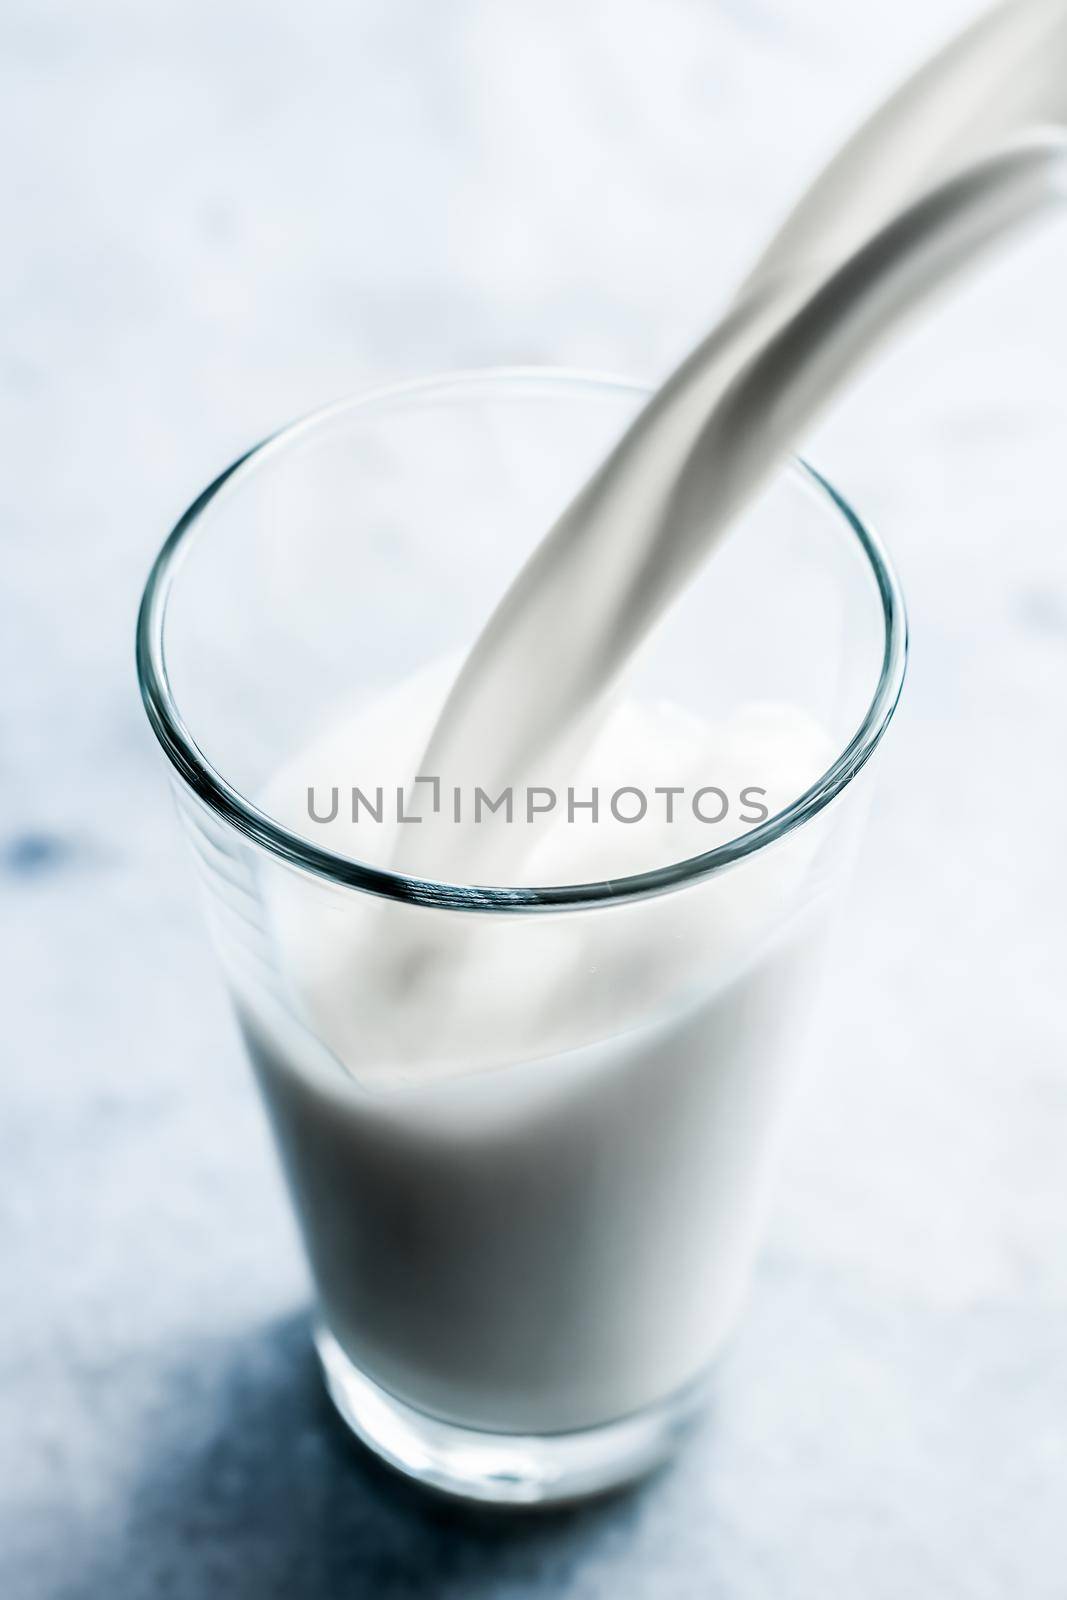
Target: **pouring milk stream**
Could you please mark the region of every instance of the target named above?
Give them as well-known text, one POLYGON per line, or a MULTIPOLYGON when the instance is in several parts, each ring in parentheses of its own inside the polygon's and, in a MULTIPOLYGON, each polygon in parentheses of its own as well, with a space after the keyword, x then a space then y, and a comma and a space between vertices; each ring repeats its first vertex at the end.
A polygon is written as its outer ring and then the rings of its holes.
MULTIPOLYGON (((639 643, 730 522, 838 389, 901 321, 986 249, 1063 198, 1063 124, 1067 122, 1067 7, 1062 0, 1012 0, 991 10, 914 75, 854 136, 805 195, 744 283, 722 321, 659 390, 516 577, 462 666, 418 770, 445 778, 476 773, 479 784, 503 786, 537 772, 539 783, 566 769, 602 714, 605 695, 639 643)), ((515 838, 490 825, 475 829, 409 829, 400 869, 473 881, 520 881, 515 838)))

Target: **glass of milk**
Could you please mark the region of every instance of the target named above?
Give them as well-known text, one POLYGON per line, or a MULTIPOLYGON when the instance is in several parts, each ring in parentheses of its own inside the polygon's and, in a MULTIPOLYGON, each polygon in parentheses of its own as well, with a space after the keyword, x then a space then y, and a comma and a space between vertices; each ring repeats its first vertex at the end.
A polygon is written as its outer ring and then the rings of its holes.
MULTIPOLYGON (((456 375, 390 389, 329 408, 253 449, 202 493, 167 541, 150 576, 139 621, 138 666, 148 716, 167 756, 217 944, 284 1167, 314 1282, 316 1342, 329 1391, 346 1423, 384 1459, 423 1484, 480 1501, 548 1504, 634 1479, 666 1457, 698 1406, 712 1361, 737 1318, 758 1237, 778 1141, 819 984, 824 929, 862 820, 869 765, 901 692, 906 648, 902 599, 882 548, 840 497, 808 467, 793 463, 755 504, 635 657, 611 704, 597 709, 571 767, 515 787, 511 821, 503 805, 472 822, 478 771, 453 784, 419 766, 437 710, 472 642, 513 575, 646 398, 640 387, 596 377, 524 370, 456 375), (469 884, 432 865, 460 860, 469 827, 495 827, 500 869, 469 884)), ((565 626, 544 654, 567 648, 565 626)))

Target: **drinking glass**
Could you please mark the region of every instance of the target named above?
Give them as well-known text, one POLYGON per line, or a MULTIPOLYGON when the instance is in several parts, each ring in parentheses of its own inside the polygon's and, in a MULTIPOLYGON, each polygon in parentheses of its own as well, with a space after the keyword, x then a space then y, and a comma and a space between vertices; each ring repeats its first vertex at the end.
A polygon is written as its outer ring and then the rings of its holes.
MULTIPOLYGON (((769 1180, 818 985, 824 929, 862 823, 869 762, 891 719, 902 685, 907 641, 900 591, 880 543, 814 469, 793 461, 750 508, 634 659, 625 691, 720 727, 749 705, 797 707, 826 738, 826 759, 767 816, 626 876, 496 885, 405 874, 373 829, 336 839, 311 814, 339 777, 316 766, 316 742, 382 707, 403 734, 406 684, 453 673, 514 573, 647 398, 637 384, 557 371, 511 370, 451 375, 378 391, 323 410, 252 449, 204 491, 168 538, 150 574, 138 622, 138 673, 147 714, 167 758, 216 943, 280 1153, 314 1282, 314 1335, 327 1386, 342 1418, 381 1458, 425 1485, 482 1502, 548 1504, 602 1490, 640 1475, 667 1456, 698 1408, 712 1361, 738 1314, 765 1210, 769 1180), (441 951, 434 1005, 416 1004, 406 963, 416 951, 441 951)), ((356 746, 341 783, 373 788, 356 746)))

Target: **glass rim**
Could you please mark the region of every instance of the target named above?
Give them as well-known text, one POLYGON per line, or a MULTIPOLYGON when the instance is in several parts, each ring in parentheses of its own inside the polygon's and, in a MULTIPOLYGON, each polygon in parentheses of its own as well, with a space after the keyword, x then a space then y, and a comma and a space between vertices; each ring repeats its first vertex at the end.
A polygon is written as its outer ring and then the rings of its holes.
POLYGON ((893 566, 880 540, 819 471, 800 457, 791 457, 787 467, 809 484, 858 542, 872 572, 880 596, 885 634, 881 667, 874 693, 856 732, 816 782, 784 808, 736 838, 695 856, 622 878, 545 886, 464 885, 414 876, 365 863, 318 846, 281 824, 235 788, 205 757, 186 725, 169 684, 164 638, 167 607, 176 572, 203 515, 224 486, 244 470, 278 452, 331 418, 417 397, 504 387, 613 393, 647 398, 651 391, 643 384, 611 375, 551 367, 519 366, 454 371, 364 391, 322 407, 279 429, 236 459, 189 506, 166 539, 149 572, 136 623, 136 662, 139 687, 150 725, 170 762, 187 787, 223 821, 282 862, 344 887, 409 904, 461 911, 492 912, 557 911, 632 901, 656 896, 705 879, 779 841, 817 815, 847 787, 873 754, 895 711, 903 686, 907 657, 907 624, 904 600, 893 566))

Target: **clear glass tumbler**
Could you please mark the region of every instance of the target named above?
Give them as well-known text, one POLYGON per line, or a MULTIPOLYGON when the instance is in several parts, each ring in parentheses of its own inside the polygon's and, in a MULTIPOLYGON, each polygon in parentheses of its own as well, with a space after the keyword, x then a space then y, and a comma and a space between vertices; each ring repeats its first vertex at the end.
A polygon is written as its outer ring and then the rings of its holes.
POLYGON ((380 1457, 424 1484, 480 1501, 547 1504, 631 1480, 666 1456, 698 1404, 709 1365, 736 1317, 758 1236, 773 1159, 817 982, 823 927, 864 812, 860 774, 892 719, 907 653, 901 597, 883 550, 843 501, 812 469, 794 462, 749 511, 636 658, 627 690, 720 726, 751 703, 798 706, 824 733, 826 758, 764 817, 707 837, 707 848, 612 879, 486 887, 400 873, 373 829, 325 832, 310 803, 339 781, 373 787, 354 734, 349 772, 326 772, 311 751, 332 726, 404 721, 403 683, 461 658, 520 564, 644 401, 640 387, 594 376, 519 370, 454 375, 380 391, 327 409, 254 448, 202 493, 167 540, 148 581, 138 623, 138 671, 147 714, 172 767, 178 809, 194 849, 213 931, 281 1155, 315 1284, 317 1346, 329 1391, 346 1422, 380 1457), (411 951, 448 950, 432 1006, 409 999, 411 951))

